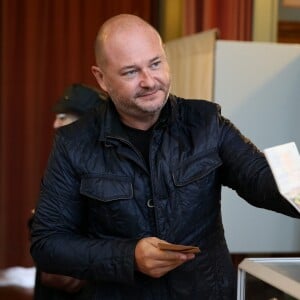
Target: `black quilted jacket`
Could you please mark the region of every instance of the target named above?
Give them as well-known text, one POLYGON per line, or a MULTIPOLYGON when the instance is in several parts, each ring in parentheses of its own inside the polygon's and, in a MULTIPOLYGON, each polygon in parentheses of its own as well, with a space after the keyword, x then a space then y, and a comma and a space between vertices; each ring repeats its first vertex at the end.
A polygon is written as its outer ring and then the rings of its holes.
POLYGON ((216 300, 221 299, 236 299, 236 277, 224 237, 220 208, 221 185, 226 185, 237 191, 240 196, 253 205, 269 209, 299 218, 298 213, 278 193, 270 170, 262 153, 227 120, 221 115, 219 105, 206 101, 184 100, 171 95, 154 130, 150 144, 149 169, 142 156, 130 142, 119 121, 112 102, 103 103, 97 111, 83 119, 58 131, 55 142, 42 183, 40 197, 33 226, 31 253, 39 268, 44 271, 64 274, 88 280, 88 284, 74 299, 143 299, 147 300, 188 299, 216 300), (199 246, 202 252, 193 260, 188 262, 159 279, 153 279, 135 271, 134 252, 137 241, 146 236, 155 236, 173 243, 199 246))

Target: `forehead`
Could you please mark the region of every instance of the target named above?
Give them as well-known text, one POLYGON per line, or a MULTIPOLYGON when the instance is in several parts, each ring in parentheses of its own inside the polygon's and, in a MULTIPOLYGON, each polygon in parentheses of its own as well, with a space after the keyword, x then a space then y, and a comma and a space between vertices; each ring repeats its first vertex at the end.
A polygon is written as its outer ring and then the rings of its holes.
POLYGON ((66 118, 66 113, 58 113, 57 115, 56 113, 56 118, 61 119, 66 118))
POLYGON ((77 115, 72 113, 58 113, 60 114, 56 114, 56 118, 61 119, 69 118, 73 118, 77 117, 77 115))
POLYGON ((105 49, 107 60, 109 64, 117 65, 130 64, 138 64, 150 61, 154 59, 152 58, 164 56, 164 50, 160 39, 157 33, 153 30, 138 27, 136 28, 130 28, 126 30, 121 29, 117 31, 106 41, 105 45, 105 49))

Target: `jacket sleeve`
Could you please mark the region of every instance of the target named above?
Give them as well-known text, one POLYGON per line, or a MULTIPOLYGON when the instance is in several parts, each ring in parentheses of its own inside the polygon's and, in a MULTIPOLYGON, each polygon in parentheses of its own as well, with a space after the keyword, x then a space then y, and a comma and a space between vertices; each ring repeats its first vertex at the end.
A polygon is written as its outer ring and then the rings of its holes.
POLYGON ((264 155, 249 139, 245 138, 235 126, 228 120, 219 115, 219 144, 220 154, 223 162, 222 173, 222 183, 236 191, 240 197, 244 198, 248 203, 257 207, 263 208, 284 214, 293 217, 300 218, 300 214, 286 199, 282 197, 278 190, 270 168, 264 155))
POLYGON ((49 160, 41 185, 40 197, 36 210, 31 233, 32 237, 31 252, 32 256, 36 263, 38 268, 46 272, 66 275, 82 279, 97 281, 97 280, 115 282, 132 282, 134 279, 134 252, 137 240, 115 239, 108 239, 104 238, 98 239, 89 238, 83 227, 88 216, 85 213, 85 204, 80 195, 80 176, 76 172, 72 163, 68 150, 68 144, 62 136, 56 136, 55 142, 49 160))

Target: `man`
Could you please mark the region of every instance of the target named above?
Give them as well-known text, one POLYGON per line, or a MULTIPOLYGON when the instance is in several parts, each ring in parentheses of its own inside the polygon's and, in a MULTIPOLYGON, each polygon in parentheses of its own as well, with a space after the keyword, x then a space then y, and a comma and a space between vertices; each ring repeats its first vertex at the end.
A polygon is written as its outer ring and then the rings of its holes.
POLYGON ((236 299, 236 276, 225 241, 220 209, 221 186, 226 185, 234 189, 251 204, 295 217, 300 217, 294 208, 279 194, 269 167, 262 153, 227 120, 222 116, 218 105, 207 101, 185 100, 169 94, 170 84, 170 72, 160 36, 151 26, 136 16, 124 14, 111 18, 102 25, 96 39, 96 65, 91 69, 99 85, 111 98, 93 115, 59 131, 42 183, 40 199, 33 228, 31 252, 36 262, 43 270, 72 276, 89 281, 83 289, 82 299, 213 299, 236 299), (182 251, 162 250, 160 244, 176 248, 174 244, 199 246, 201 252, 197 254, 182 251))
MULTIPOLYGON (((72 123, 76 121, 93 109, 97 108, 104 97, 104 96, 101 92, 94 88, 80 83, 74 83, 65 89, 62 96, 55 104, 52 109, 56 113, 54 122, 53 123, 53 128, 57 129, 72 123)), ((85 281, 80 280, 68 276, 53 274, 51 274, 37 270, 36 275, 34 291, 34 300, 43 300, 74 299, 74 293, 78 293, 85 284, 85 281)), ((32 217, 29 222, 29 228, 31 225, 32 217)))
POLYGON ((103 95, 97 90, 91 87, 81 84, 76 83, 67 87, 64 92, 63 95, 55 105, 54 104, 53 110, 56 114, 53 126, 54 129, 70 124, 77 120, 86 113, 99 105, 99 98, 103 99, 103 95))

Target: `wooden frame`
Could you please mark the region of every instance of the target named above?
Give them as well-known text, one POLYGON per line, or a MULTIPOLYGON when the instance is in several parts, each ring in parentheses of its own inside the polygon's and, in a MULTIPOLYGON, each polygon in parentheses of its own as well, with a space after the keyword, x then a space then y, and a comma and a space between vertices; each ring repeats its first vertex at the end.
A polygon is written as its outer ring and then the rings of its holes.
POLYGON ((282 0, 282 6, 290 7, 299 8, 300 8, 300 0, 282 0))
POLYGON ((278 37, 277 41, 280 43, 295 43, 300 44, 300 22, 290 21, 279 21, 278 24, 278 37))

